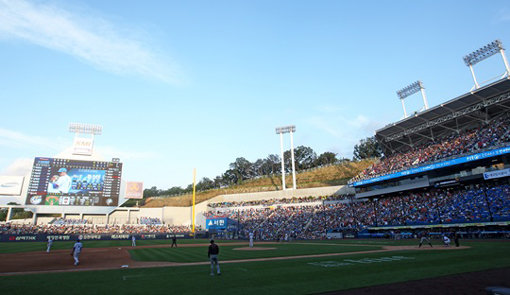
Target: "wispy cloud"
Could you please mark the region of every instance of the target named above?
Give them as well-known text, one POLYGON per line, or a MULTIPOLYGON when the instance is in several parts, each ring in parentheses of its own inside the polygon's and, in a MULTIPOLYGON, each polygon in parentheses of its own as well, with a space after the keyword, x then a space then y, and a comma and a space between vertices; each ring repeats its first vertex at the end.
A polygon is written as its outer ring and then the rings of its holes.
POLYGON ((67 10, 62 9, 51 3, 33 3, 21 0, 0 0, 0 36, 19 39, 68 54, 88 62, 100 69, 122 75, 135 75, 152 78, 175 84, 181 83, 182 79, 177 66, 166 56, 160 56, 145 44, 131 36, 127 36, 126 29, 117 28, 109 21, 96 16, 86 16, 67 10))
MULTIPOLYGON (((16 131, 0 128, 0 146, 2 146, 13 149, 21 149, 44 150, 54 151, 56 153, 64 151, 68 151, 72 144, 71 140, 67 140, 63 138, 47 138, 39 136, 30 135, 16 131)), ((96 145, 95 148, 105 159, 118 158, 125 160, 130 160, 139 159, 144 160, 157 158, 159 154, 152 151, 140 151, 127 148, 121 148, 114 146, 108 146, 96 145)))
POLYGON ((65 140, 61 138, 53 139, 45 138, 40 136, 32 135, 27 134, 16 131, 0 128, 0 146, 3 146, 14 149, 23 148, 35 147, 48 149, 53 150, 59 150, 65 148, 66 144, 65 140))
POLYGON ((0 174, 12 176, 24 176, 28 174, 31 170, 33 165, 34 159, 32 158, 17 158, 8 166, 2 171, 1 170, 0 174))

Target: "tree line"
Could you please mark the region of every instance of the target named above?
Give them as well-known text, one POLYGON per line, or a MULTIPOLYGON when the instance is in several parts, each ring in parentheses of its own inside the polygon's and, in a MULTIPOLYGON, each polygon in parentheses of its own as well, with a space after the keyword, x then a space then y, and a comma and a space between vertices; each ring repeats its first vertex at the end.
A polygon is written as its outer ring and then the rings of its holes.
MULTIPOLYGON (((264 158, 251 162, 243 157, 236 158, 235 161, 229 164, 229 168, 223 173, 213 178, 203 177, 196 185, 196 190, 201 191, 226 187, 241 183, 246 180, 277 174, 281 174, 281 157, 276 154, 271 154, 264 158)), ((310 147, 304 146, 299 146, 294 149, 295 165, 296 171, 301 171, 326 165, 338 163, 351 160, 344 158, 338 159, 336 153, 330 152, 325 152, 319 155, 310 147)), ((368 158, 381 157, 382 151, 374 136, 362 140, 354 146, 353 156, 353 160, 360 160, 368 158)), ((175 195, 191 193, 193 188, 192 184, 184 188, 177 186, 172 187, 166 190, 159 189, 155 186, 144 190, 144 198, 166 195, 175 195)), ((291 150, 284 151, 284 168, 286 173, 292 171, 291 156, 291 150)))

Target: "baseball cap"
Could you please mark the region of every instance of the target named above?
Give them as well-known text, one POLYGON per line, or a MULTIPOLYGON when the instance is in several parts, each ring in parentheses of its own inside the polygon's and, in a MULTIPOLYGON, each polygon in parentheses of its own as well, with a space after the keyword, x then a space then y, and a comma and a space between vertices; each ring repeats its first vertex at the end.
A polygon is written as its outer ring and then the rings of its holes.
POLYGON ((212 239, 211 238, 210 243, 214 243, 214 240, 212 239))
POLYGON ((57 171, 60 173, 61 172, 67 172, 67 169, 65 168, 61 168, 57 171))

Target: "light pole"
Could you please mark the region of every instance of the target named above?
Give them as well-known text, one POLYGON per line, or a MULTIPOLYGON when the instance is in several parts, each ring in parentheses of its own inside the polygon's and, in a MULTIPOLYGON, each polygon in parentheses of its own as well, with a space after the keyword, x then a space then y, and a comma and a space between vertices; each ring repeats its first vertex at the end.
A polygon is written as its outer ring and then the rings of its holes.
POLYGON ((422 81, 419 80, 409 85, 398 91, 397 90, 397 94, 401 102, 404 114, 404 118, 407 118, 407 114, 404 101, 406 97, 407 97, 418 92, 422 92, 421 93, 425 111, 426 110, 430 107, 428 107, 428 102, 426 97, 424 87, 422 81))
POLYGON ((295 166, 294 154, 293 141, 293 134, 296 130, 296 129, 295 125, 289 125, 291 126, 278 127, 274 130, 276 130, 276 134, 280 135, 281 154, 281 158, 282 180, 282 184, 283 190, 286 190, 285 181, 285 172, 284 161, 283 140, 283 134, 286 133, 290 133, 291 145, 291 157, 292 167, 293 187, 294 191, 296 188, 295 166))
POLYGON ((510 71, 508 63, 505 55, 503 46, 501 40, 494 40, 483 47, 466 55, 463 59, 465 63, 469 68, 471 72, 475 85, 475 89, 478 89, 480 87, 475 75, 473 68, 474 65, 498 53, 500 53, 502 57, 505 68, 505 75, 509 75, 510 71))

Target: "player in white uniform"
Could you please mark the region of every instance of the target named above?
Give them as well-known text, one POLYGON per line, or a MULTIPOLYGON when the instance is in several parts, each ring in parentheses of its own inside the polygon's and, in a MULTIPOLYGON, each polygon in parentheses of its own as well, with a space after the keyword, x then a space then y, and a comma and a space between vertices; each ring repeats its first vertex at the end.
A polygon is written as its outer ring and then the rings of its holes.
POLYGON ((252 248, 253 248, 253 240, 254 236, 253 232, 250 232, 249 235, 249 247, 252 248))
POLYGON ((132 246, 135 247, 136 247, 136 238, 133 234, 132 236, 132 246))
POLYGON ((446 247, 449 247, 450 246, 450 242, 451 242, 449 238, 445 235, 443 237, 443 242, 446 247))
POLYGON ((69 193, 72 183, 72 179, 67 174, 67 169, 65 168, 61 168, 58 170, 59 176, 58 178, 52 177, 52 180, 49 185, 49 192, 61 193, 65 193, 65 194, 69 193))
POLYGON ((51 237, 48 237, 47 246, 47 251, 45 252, 50 253, 51 248, 53 243, 53 239, 52 241, 51 237))
POLYGON ((83 247, 83 245, 79 239, 78 239, 76 243, 74 244, 72 253, 71 254, 73 257, 75 261, 74 265, 76 266, 79 265, 79 256, 83 247))

